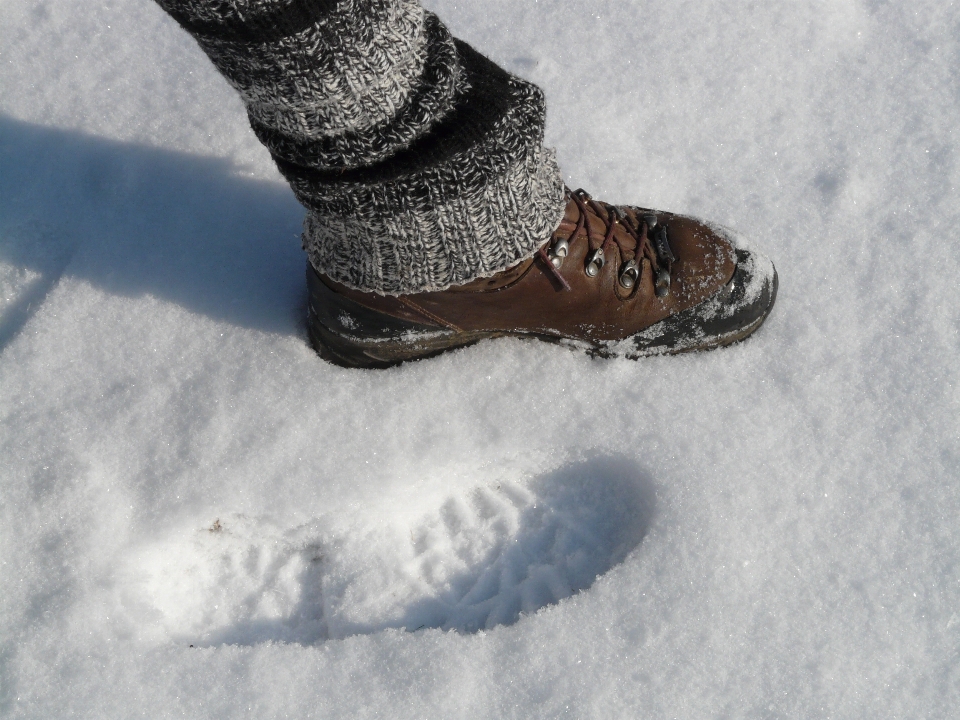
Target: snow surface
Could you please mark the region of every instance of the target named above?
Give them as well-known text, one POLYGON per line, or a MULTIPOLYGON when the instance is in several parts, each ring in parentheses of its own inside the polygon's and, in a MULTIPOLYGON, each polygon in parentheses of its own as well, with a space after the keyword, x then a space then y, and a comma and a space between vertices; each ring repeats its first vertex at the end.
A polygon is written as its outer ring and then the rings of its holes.
POLYGON ((960 5, 946 0, 757 2, 431 0, 451 29, 506 66, 541 84, 549 99, 548 136, 571 183, 602 197, 702 216, 741 232, 776 261, 782 285, 775 313, 753 339, 729 349, 684 357, 600 361, 551 345, 502 340, 382 372, 344 370, 320 362, 305 343, 304 259, 297 240, 302 213, 247 126, 240 103, 188 37, 148 0, 4 0, 0 17, 0 715, 12 717, 596 717, 953 717, 960 706, 960 201, 960 5))

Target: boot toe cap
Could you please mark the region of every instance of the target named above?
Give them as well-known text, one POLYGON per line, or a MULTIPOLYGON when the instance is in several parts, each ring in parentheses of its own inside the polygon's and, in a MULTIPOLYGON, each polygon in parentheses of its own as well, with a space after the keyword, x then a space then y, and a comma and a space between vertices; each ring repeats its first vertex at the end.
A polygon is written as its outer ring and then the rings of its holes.
POLYGON ((765 256, 755 251, 738 247, 735 239, 726 236, 735 258, 734 270, 729 280, 710 296, 701 302, 669 316, 646 329, 620 342, 611 344, 603 354, 633 358, 662 354, 671 354, 725 346, 746 338, 760 327, 773 308, 778 290, 778 275, 772 262, 765 256))

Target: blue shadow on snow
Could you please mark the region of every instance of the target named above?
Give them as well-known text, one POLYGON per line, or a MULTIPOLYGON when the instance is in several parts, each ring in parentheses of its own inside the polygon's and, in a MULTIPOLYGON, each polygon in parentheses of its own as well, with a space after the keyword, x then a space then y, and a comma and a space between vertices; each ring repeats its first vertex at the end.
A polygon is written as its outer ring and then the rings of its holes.
POLYGON ((305 256, 298 241, 303 212, 285 183, 243 178, 229 161, 103 139, 79 132, 42 127, 0 115, 0 261, 40 274, 41 278, 0 321, 0 349, 24 325, 31 311, 64 274, 84 280, 114 294, 128 296, 152 295, 175 303, 191 311, 246 327, 287 334, 301 332, 305 307, 304 272, 305 256))

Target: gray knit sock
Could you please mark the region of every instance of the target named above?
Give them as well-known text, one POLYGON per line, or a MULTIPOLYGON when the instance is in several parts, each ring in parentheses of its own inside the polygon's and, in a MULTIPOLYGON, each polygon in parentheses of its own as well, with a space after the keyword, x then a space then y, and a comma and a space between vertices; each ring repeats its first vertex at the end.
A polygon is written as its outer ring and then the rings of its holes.
POLYGON ((315 269, 349 287, 386 294, 439 290, 496 273, 532 255, 558 226, 565 204, 563 182, 552 152, 542 147, 545 103, 539 88, 509 74, 456 38, 415 0, 155 0, 191 34, 243 98, 253 130, 269 150, 307 212, 302 242, 315 269))

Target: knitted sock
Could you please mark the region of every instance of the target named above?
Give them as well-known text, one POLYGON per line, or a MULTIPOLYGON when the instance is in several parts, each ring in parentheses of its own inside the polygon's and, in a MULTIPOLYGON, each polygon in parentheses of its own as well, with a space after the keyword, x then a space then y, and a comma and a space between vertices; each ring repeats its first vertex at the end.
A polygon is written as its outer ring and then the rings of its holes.
POLYGON ((438 290, 499 272, 532 255, 559 225, 565 204, 563 182, 552 151, 542 147, 545 101, 538 87, 514 77, 451 35, 439 20, 413 0, 155 0, 192 35, 245 102, 251 125, 307 210, 302 241, 315 270, 353 288, 389 295, 438 290))

